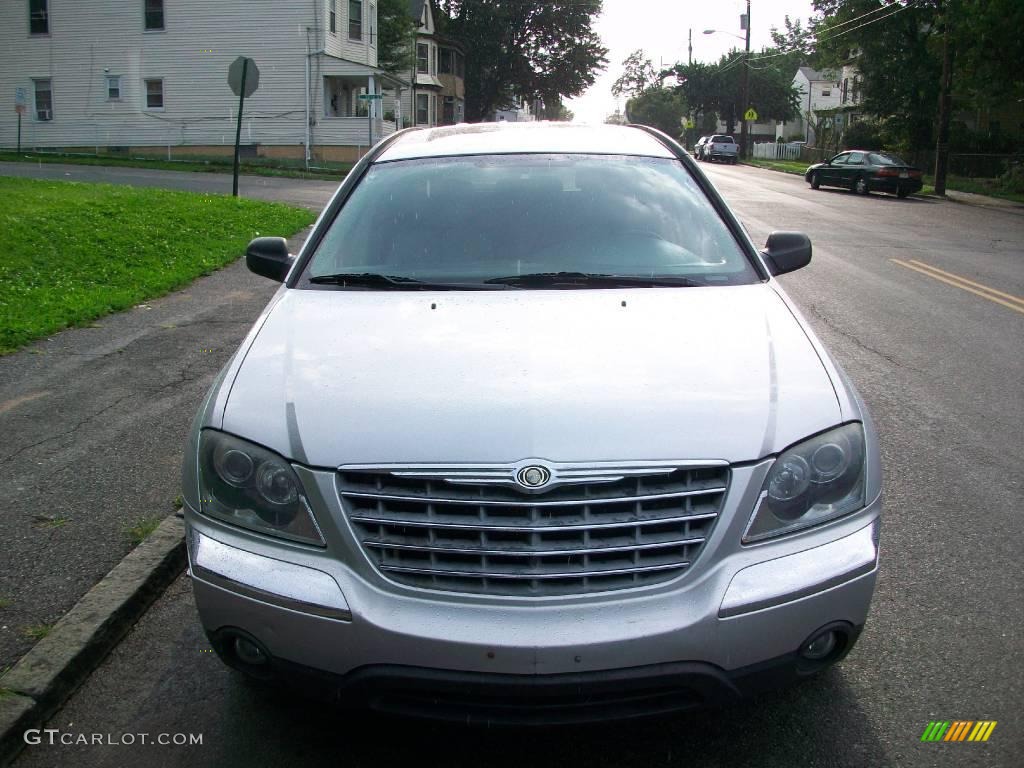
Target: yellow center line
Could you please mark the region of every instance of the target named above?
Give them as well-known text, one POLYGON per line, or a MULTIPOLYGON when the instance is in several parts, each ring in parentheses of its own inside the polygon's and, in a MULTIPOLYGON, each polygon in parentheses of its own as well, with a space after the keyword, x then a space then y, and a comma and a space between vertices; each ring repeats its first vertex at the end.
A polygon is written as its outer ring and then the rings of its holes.
POLYGON ((1024 306, 1024 299, 1011 294, 1005 293, 985 285, 946 271, 934 266, 913 259, 909 262, 924 268, 980 289, 987 292, 1004 298, 1010 301, 1024 306))
POLYGON ((971 293, 1013 310, 1024 315, 1024 305, 1018 306, 1018 305, 989 294, 965 284, 957 280, 950 279, 911 263, 897 259, 889 259, 894 263, 905 268, 915 271, 952 286, 971 293))

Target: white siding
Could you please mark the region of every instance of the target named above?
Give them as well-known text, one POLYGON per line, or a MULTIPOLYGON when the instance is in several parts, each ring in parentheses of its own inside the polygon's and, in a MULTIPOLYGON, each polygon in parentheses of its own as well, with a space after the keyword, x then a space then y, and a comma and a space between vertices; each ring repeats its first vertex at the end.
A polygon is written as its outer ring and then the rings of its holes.
MULTIPOLYGON (((29 37, 27 0, 4 0, 0 5, 0 110, 10 118, 0 121, 0 147, 15 145, 14 92, 17 85, 29 89, 30 111, 23 117, 22 146, 172 146, 233 144, 238 101, 226 83, 228 66, 239 54, 254 58, 260 70, 260 88, 246 101, 242 133, 243 144, 297 145, 304 142, 305 103, 304 92, 306 53, 325 44, 327 1, 285 2, 278 0, 165 0, 165 31, 143 31, 143 0, 50 0, 50 36, 29 37), (54 120, 38 123, 31 111, 32 78, 52 79, 54 120), (163 79, 165 110, 145 110, 144 79, 163 79), (121 100, 107 101, 105 75, 121 75, 121 100)), ((343 55, 361 63, 376 63, 376 52, 365 45, 344 44, 343 55)), ((322 91, 314 58, 312 86, 312 115, 322 115, 322 91)), ((347 40, 348 0, 338 0, 338 37, 347 40)), ((364 0, 364 12, 369 13, 371 2, 364 0)))

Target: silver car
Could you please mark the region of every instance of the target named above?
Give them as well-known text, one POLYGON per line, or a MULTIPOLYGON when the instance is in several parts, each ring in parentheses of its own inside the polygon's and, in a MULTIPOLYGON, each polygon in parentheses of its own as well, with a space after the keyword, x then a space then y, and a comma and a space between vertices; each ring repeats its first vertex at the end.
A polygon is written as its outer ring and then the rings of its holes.
POLYGON ((878 441, 865 405, 775 279, 810 262, 811 243, 800 233, 775 232, 760 252, 695 163, 678 144, 658 132, 635 127, 503 124, 402 131, 381 142, 348 174, 295 258, 281 238, 259 238, 248 247, 248 267, 283 284, 218 377, 196 416, 185 455, 183 485, 191 577, 202 624, 224 662, 250 675, 324 688, 347 704, 385 712, 485 722, 554 723, 635 716, 723 702, 820 671, 848 654, 865 622, 877 574, 881 480, 878 441))

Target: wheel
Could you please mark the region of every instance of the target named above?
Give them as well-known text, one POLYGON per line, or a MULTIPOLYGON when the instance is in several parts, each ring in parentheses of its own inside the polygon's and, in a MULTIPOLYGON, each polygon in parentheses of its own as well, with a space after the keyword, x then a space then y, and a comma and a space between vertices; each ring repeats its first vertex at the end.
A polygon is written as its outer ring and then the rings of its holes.
POLYGON ((866 179, 862 176, 858 176, 854 182, 853 186, 853 190, 856 194, 863 195, 868 195, 870 191, 866 179))
POLYGON ((897 192, 897 197, 902 199, 908 197, 910 194, 910 190, 900 188, 897 192))
POLYGON ((820 188, 820 183, 819 178, 817 173, 812 173, 809 182, 812 189, 816 190, 820 188))

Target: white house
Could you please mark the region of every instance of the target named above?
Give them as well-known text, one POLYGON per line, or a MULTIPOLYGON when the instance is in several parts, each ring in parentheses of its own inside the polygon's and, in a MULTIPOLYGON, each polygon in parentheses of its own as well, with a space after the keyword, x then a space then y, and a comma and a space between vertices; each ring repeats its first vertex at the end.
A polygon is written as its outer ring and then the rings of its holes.
POLYGON ((419 22, 416 35, 416 60, 408 79, 412 85, 411 90, 402 90, 401 107, 403 125, 428 126, 448 125, 465 121, 465 60, 463 48, 455 41, 439 35, 435 25, 432 3, 428 0, 409 0, 409 14, 419 22))
POLYGON ((238 100, 227 84, 227 68, 239 55, 252 58, 260 69, 259 89, 245 101, 241 141, 249 155, 301 158, 308 152, 316 159, 354 160, 366 150, 372 132, 374 140, 393 132, 401 120, 402 91, 410 87, 404 78, 392 76, 377 67, 377 12, 375 0, 310 0, 306 3, 269 0, 4 0, 0 5, 0 109, 8 118, 0 122, 0 147, 16 146, 15 89, 26 95, 26 112, 22 119, 22 147, 148 152, 179 156, 229 153, 234 143, 238 100), (382 103, 357 98, 364 93, 385 93, 394 106, 394 119, 384 121, 382 103))
MULTIPOLYGON (((826 70, 818 71, 808 67, 800 67, 794 77, 793 84, 800 93, 799 117, 777 125, 775 135, 787 139, 797 136, 803 136, 809 146, 815 146, 814 126, 818 119, 818 112, 844 108, 849 111, 860 102, 860 76, 855 65, 851 63, 846 65, 840 70, 826 70)), ((851 116, 847 114, 837 118, 841 120, 851 116)))

